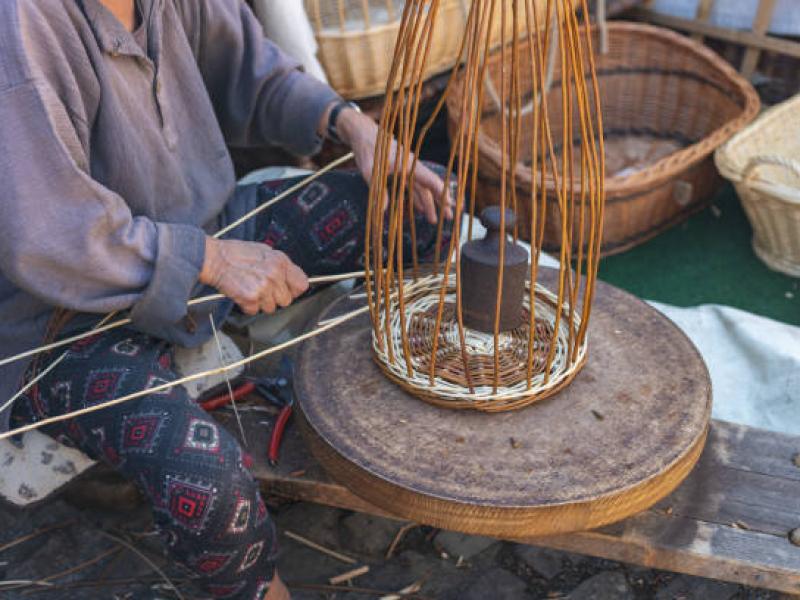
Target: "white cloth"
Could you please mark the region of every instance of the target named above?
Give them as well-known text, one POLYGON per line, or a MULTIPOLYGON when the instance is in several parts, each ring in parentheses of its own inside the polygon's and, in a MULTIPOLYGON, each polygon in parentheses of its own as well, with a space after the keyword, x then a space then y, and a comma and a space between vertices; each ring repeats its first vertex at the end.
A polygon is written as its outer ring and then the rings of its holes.
POLYGON ((290 56, 302 64, 306 72, 322 81, 327 83, 327 76, 317 58, 317 45, 311 25, 301 0, 254 0, 254 7, 256 14, 264 29, 265 35, 290 56))
POLYGON ((714 401, 712 414, 715 418, 800 436, 800 328, 795 327, 737 309, 716 305, 682 308, 656 303, 651 304, 677 324, 696 345, 707 364, 712 378, 714 401))

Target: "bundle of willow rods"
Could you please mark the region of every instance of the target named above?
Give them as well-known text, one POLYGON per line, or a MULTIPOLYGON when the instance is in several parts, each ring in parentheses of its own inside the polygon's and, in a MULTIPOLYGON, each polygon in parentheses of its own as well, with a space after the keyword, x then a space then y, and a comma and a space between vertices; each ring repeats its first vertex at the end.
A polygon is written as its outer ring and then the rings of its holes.
MULTIPOLYGON (((444 406, 497 410, 519 408, 553 393, 572 380, 584 363, 590 314, 598 266, 604 204, 604 167, 602 125, 592 45, 588 27, 580 27, 573 0, 489 0, 471 3, 460 51, 463 63, 454 71, 442 97, 415 142, 412 136, 417 129, 424 71, 442 0, 411 0, 405 3, 382 116, 371 184, 366 236, 365 261, 371 274, 366 283, 373 333, 373 347, 379 364, 392 379, 422 399, 444 406), (508 353, 504 348, 499 330, 505 244, 500 242, 495 325, 489 351, 493 354, 489 386, 475 386, 472 380, 487 380, 486 360, 476 357, 463 323, 459 227, 455 227, 444 258, 437 250, 434 269, 438 284, 429 293, 435 297, 434 307, 407 292, 419 275, 418 255, 412 250, 412 272, 408 280, 402 241, 407 227, 412 241, 416 239, 410 194, 416 157, 432 124, 445 104, 459 102, 461 119, 451 132, 452 147, 446 174, 456 180, 455 223, 468 213, 471 238, 475 202, 467 206, 467 196, 474 198, 479 165, 478 140, 485 99, 501 112, 501 189, 496 204, 530 216, 532 233, 527 334, 513 377, 509 377, 508 353), (546 184, 554 181, 561 223, 560 267, 553 308, 548 316, 536 308, 547 294, 537 282, 545 222, 546 184), (540 101, 549 85, 546 66, 548 54, 560 62, 562 107, 564 138, 580 140, 580 145, 564 144, 559 155, 555 152, 547 105, 540 101), (452 352, 444 371, 439 368, 442 327, 456 331, 463 378, 458 394, 453 395, 452 352), (533 110, 530 162, 526 167, 520 163, 523 117, 533 110), (534 184, 528 197, 519 197, 513 174, 520 168, 528 168, 534 184), (499 50, 491 52, 491 30, 499 18, 502 41, 499 50), (418 327, 421 310, 435 322, 422 330, 418 327), (488 69, 490 60, 495 63, 498 52, 501 69, 488 69), (418 335, 430 335, 430 341, 421 345, 418 335), (568 332, 563 338, 556 334, 564 325, 568 332), (382 209, 388 197, 388 216, 382 209), (395 137, 401 151, 395 153, 395 137)), ((440 202, 437 248, 442 245, 444 201, 440 202)), ((584 21, 589 13, 586 0, 581 0, 584 21)), ((500 229, 506 230, 504 210, 500 229)))

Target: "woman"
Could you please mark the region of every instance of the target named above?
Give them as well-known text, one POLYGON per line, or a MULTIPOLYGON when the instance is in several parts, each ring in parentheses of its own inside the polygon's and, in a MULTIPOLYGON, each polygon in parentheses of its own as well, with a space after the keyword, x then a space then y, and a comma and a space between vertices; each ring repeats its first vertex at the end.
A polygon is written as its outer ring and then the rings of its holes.
MULTIPOLYGON (((0 214, 0 347, 10 357, 56 337, 90 329, 105 312, 129 309, 134 325, 79 341, 59 363, 60 352, 39 355, 31 362, 19 360, 0 366, 0 399, 9 398, 38 375, 42 377, 15 402, 2 401, 1 429, 72 411, 177 378, 171 367, 172 344, 195 345, 205 342, 235 303, 244 313, 271 312, 288 305, 308 289, 308 276, 360 268, 367 185, 356 175, 336 172, 218 240, 211 235, 289 184, 236 189, 228 146, 279 145, 297 154, 313 154, 328 134, 351 146, 362 175, 369 177, 378 127, 340 99, 331 89, 307 76, 263 37, 257 22, 242 0, 10 0, 0 3, 0 181, 4 182, 0 214), (232 300, 187 311, 187 301, 207 285, 232 300)), ((275 535, 248 466, 249 459, 236 442, 177 388, 54 425, 44 431, 112 465, 138 484, 150 502, 171 556, 192 571, 208 592, 218 598, 285 598, 289 595, 274 570, 275 535)), ((441 178, 419 165, 412 194, 421 214, 419 242, 423 251, 432 249, 437 210, 434 200, 449 198, 441 178)), ((449 199, 443 213, 452 216, 449 199)))

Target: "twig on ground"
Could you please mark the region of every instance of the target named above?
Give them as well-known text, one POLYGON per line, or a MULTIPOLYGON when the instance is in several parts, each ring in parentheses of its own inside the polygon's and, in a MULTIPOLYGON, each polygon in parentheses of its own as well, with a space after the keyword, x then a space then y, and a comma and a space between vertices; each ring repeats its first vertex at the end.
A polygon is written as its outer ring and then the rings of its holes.
POLYGON ((186 600, 180 592, 178 588, 158 565, 132 544, 122 538, 102 530, 97 530, 100 534, 120 544, 135 554, 140 558, 158 574, 161 578, 177 596, 181 600, 186 600))
MULTIPOLYGON (((60 572, 42 578, 37 581, 37 586, 43 583, 47 583, 54 587, 58 587, 58 584, 51 583, 54 580, 71 575, 81 571, 122 550, 122 546, 117 546, 105 551, 97 556, 60 572)), ((14 589, 28 587, 29 584, 13 587, 7 589, 14 589)), ((23 592, 22 595, 28 595, 29 592, 23 592)))
MULTIPOLYGON (((55 584, 51 587, 45 587, 38 589, 27 591, 26 595, 45 593, 77 588, 86 588, 99 587, 112 588, 118 586, 124 586, 137 584, 148 585, 162 582, 162 578, 119 578, 115 579, 89 580, 70 582, 62 584, 55 584)), ((190 580, 184 579, 172 581, 181 584, 187 583, 190 580)))
POLYGON ((11 589, 17 589, 21 587, 34 586, 41 586, 46 587, 54 585, 50 582, 39 580, 2 580, 0 583, 0 589, 8 588, 11 589))
POLYGON ((358 561, 348 556, 325 547, 288 530, 283 533, 291 539, 334 558, 347 564, 356 565, 358 561))
POLYGON ((424 579, 416 582, 410 585, 395 593, 383 596, 378 600, 401 600, 404 598, 413 597, 421 589, 424 579))
POLYGON ((387 550, 385 554, 385 559, 391 559, 397 547, 402 540, 409 531, 419 526, 418 524, 414 523, 407 523, 399 529, 393 540, 387 550))
POLYGON ((348 582, 355 578, 365 574, 369 572, 370 568, 368 565, 364 565, 364 566, 348 571, 337 576, 331 577, 328 582, 332 585, 338 585, 343 583, 348 582))
MULTIPOLYGON (((402 590, 399 592, 393 592, 369 588, 342 586, 319 584, 297 583, 286 583, 288 588, 298 590, 304 590, 326 592, 338 592, 371 596, 377 596, 382 599, 388 597, 394 597, 400 600, 433 600, 425 596, 420 595, 415 592, 405 592, 402 590)), ((410 586, 403 589, 409 589, 414 586, 410 586)))
POLYGON ((45 533, 68 527, 77 522, 77 519, 73 519, 60 523, 42 528, 11 541, 0 546, 0 552, 4 551, 18 545, 35 538, 45 533))

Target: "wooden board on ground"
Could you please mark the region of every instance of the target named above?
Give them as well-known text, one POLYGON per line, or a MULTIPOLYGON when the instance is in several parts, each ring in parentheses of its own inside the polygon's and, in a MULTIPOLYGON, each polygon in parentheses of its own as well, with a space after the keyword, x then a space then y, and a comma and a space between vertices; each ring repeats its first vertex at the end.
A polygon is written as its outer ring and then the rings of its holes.
MULTIPOLYGON (((493 414, 439 408, 420 401, 386 378, 373 361, 370 323, 366 314, 307 342, 300 351, 295 370, 295 391, 312 453, 332 475, 366 501, 400 517, 443 528, 496 537, 538 536, 590 529, 621 520, 654 504, 674 489, 686 476, 701 453, 710 417, 711 385, 704 363, 688 338, 660 313, 632 295, 599 282, 589 332, 590 353, 588 363, 569 386, 555 396, 518 411, 493 414)), ((356 308, 357 302, 341 299, 320 317, 324 319, 356 308)), ((540 272, 540 280, 554 286, 557 272, 547 269, 540 272)))
MULTIPOLYGON (((800 548, 789 543, 788 533, 800 525, 800 468, 792 461, 800 451, 800 438, 713 420, 705 449, 695 469, 676 491, 655 506, 623 522, 593 531, 526 540, 534 544, 665 570, 712 578, 800 595, 800 548)), ((255 473, 267 494, 379 515, 391 516, 361 499, 329 477, 308 450, 295 423, 290 426, 282 447, 280 464, 274 469, 267 464, 265 442, 270 432, 270 420, 258 413, 245 413, 245 424, 255 462, 255 473)))

